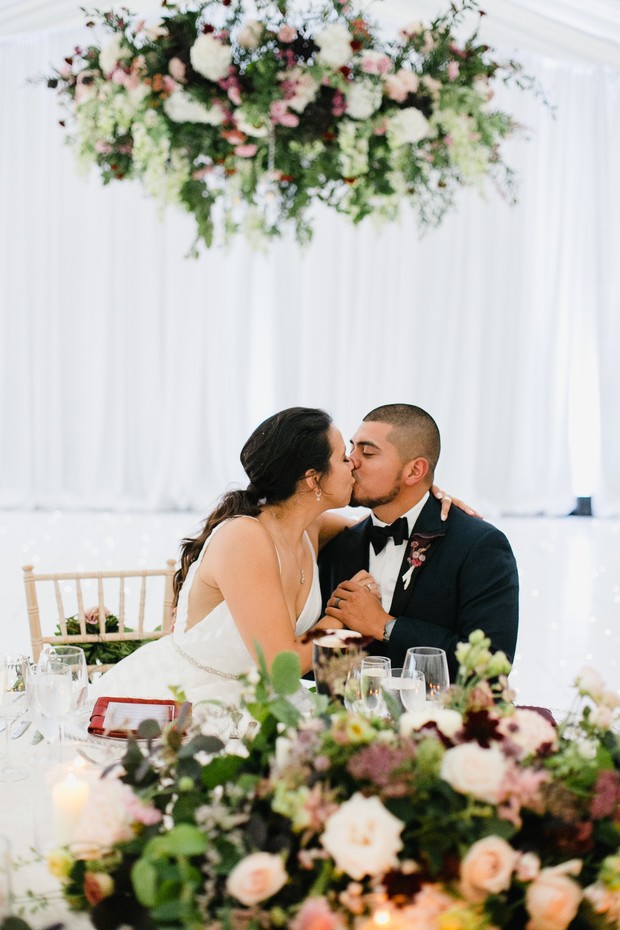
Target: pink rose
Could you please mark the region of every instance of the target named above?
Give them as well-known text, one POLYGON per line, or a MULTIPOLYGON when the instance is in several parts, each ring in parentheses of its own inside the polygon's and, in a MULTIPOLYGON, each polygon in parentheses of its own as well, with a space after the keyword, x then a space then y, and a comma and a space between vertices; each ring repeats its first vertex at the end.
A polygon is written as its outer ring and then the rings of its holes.
POLYGON ((401 103, 405 101, 408 95, 417 92, 419 85, 419 79, 417 75, 412 72, 405 69, 401 69, 394 74, 389 75, 385 78, 384 85, 385 93, 387 97, 401 103))
POLYGON ((227 881, 227 890, 229 894, 246 906, 253 906, 271 897, 281 889, 288 879, 281 857, 267 853, 260 852, 248 855, 235 866, 229 875, 227 881))
POLYGON ((527 925, 527 930, 565 930, 577 914, 582 895, 582 890, 578 884, 561 871, 562 867, 542 869, 537 877, 529 886, 526 892, 526 906, 530 919, 527 925))
POLYGON ((168 69, 169 73, 174 80, 180 83, 184 83, 186 75, 186 67, 183 61, 177 57, 174 57, 169 60, 168 69))
POLYGON ((235 147, 234 152, 237 156, 245 158, 251 158, 256 154, 257 150, 257 146, 254 144, 242 144, 235 147))
POLYGON ((489 894, 496 894, 509 888, 518 855, 508 842, 498 836, 490 835, 472 845, 461 863, 460 872, 462 894, 470 902, 484 901, 489 894))
POLYGON ((383 75, 388 73, 391 68, 391 60, 387 55, 373 50, 368 50, 363 53, 361 63, 361 68, 363 72, 371 74, 383 75))
POLYGON ((283 43, 289 43, 294 41, 297 36, 297 31, 293 26, 286 24, 282 25, 277 34, 278 40, 283 43))
MULTIPOLYGON (((93 624, 99 624, 99 607, 96 605, 85 610, 84 615, 86 623, 93 624)), ((107 147, 96 150, 106 153, 112 150, 111 146, 107 146, 104 142, 102 145, 107 147)), ((108 618, 110 616, 110 612, 107 608, 103 607, 102 610, 104 618, 108 618)))
POLYGON ((326 899, 322 898, 309 898, 305 901, 300 910, 290 925, 290 930, 344 930, 344 923, 341 917, 332 911, 326 899))

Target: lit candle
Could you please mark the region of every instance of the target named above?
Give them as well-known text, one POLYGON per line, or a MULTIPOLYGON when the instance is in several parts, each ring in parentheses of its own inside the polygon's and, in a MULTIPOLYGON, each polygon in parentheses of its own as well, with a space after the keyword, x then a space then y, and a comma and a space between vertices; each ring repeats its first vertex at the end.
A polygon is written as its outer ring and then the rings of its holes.
POLYGON ((89 791, 89 785, 87 781, 77 778, 71 771, 64 780, 53 786, 52 791, 54 818, 54 825, 56 840, 60 845, 67 845, 71 842, 73 834, 88 799, 89 791))

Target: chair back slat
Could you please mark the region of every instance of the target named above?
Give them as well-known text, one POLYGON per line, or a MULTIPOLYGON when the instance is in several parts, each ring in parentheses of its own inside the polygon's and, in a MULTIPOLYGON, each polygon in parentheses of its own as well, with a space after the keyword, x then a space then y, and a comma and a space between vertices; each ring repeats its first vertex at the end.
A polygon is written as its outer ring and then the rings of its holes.
POLYGON ((60 627, 62 635, 66 636, 67 632, 66 619, 64 613, 64 608, 62 594, 58 580, 55 580, 54 585, 54 589, 56 604, 58 615, 58 623, 60 627))
MULTIPOLYGON (((35 574, 32 565, 23 567, 25 591, 33 658, 37 662, 44 643, 63 644, 145 641, 157 639, 170 632, 172 626, 173 578, 176 564, 174 559, 166 561, 166 568, 122 571, 39 573, 35 574), (95 583, 97 592, 97 623, 86 623, 85 599, 86 589, 95 583), (119 618, 118 632, 106 632, 106 609, 119 618), (80 633, 70 634, 67 628, 67 618, 76 614, 80 633), (44 633, 42 629, 42 619, 45 615, 49 618, 44 633), (157 608, 156 594, 163 609, 157 608), (119 583, 117 595, 114 594, 115 583, 119 583), (48 595, 44 597, 44 587, 48 587, 48 595), (55 607, 53 613, 48 609, 53 603, 55 607), (57 623, 61 634, 55 633, 57 623), (106 604, 106 597, 112 598, 106 604), (77 605, 70 609, 69 604, 77 605)), ((109 666, 95 665, 89 667, 89 672, 95 669, 102 671, 109 666)))

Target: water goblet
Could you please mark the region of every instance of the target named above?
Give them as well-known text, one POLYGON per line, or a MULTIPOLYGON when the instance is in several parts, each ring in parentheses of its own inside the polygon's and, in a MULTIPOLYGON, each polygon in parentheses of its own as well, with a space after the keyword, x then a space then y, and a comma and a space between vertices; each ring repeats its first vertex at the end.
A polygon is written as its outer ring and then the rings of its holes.
POLYGON ((62 760, 64 740, 64 723, 73 707, 73 683, 71 670, 69 666, 46 655, 44 661, 38 664, 35 676, 35 690, 38 709, 41 715, 55 725, 59 738, 59 754, 62 760))
POLYGON ((425 702, 425 685, 424 674, 420 671, 415 670, 404 676, 402 668, 394 668, 381 682, 382 691, 388 714, 393 719, 398 719, 403 712, 419 709, 425 702))
POLYGON ((403 668, 403 676, 410 676, 415 670, 423 673, 425 679, 426 695, 426 701, 438 701, 443 693, 447 690, 450 682, 446 655, 445 650, 437 647, 420 646, 408 648, 403 668))
POLYGON ((367 716, 383 717, 387 716, 387 710, 382 691, 382 681, 390 674, 391 666, 391 660, 383 656, 365 656, 360 663, 360 709, 367 716))
POLYGON ((5 721, 4 736, 4 758, 0 772, 0 782, 7 782, 18 781, 26 778, 28 774, 27 769, 16 766, 11 762, 11 732, 14 721, 25 714, 29 705, 29 662, 27 657, 21 655, 17 656, 6 655, 0 658, 0 717, 5 721))
POLYGON ((46 653, 49 658, 66 666, 70 669, 72 682, 72 703, 71 712, 78 712, 86 702, 88 690, 88 670, 84 650, 80 647, 69 645, 56 645, 50 647, 46 653))

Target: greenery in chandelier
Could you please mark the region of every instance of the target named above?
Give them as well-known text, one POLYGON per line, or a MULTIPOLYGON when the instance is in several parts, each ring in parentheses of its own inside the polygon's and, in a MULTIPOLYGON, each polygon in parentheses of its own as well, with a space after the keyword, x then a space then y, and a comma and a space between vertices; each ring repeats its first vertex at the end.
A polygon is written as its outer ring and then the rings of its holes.
POLYGON ((59 93, 69 111, 69 141, 83 167, 97 166, 104 182, 139 178, 147 192, 163 204, 180 204, 196 218, 197 238, 209 246, 241 231, 258 248, 291 225, 300 243, 312 238, 312 204, 322 202, 357 223, 368 216, 393 221, 407 202, 417 210, 422 225, 439 223, 461 185, 479 185, 489 176, 512 199, 512 175, 502 158, 501 142, 517 128, 510 115, 493 106, 494 84, 514 79, 521 88, 529 83, 516 62, 499 62, 474 31, 467 39, 461 34, 469 14, 478 17, 477 0, 462 0, 427 25, 411 21, 389 38, 354 0, 320 0, 298 4, 284 0, 255 0, 255 18, 247 13, 247 0, 207 0, 187 7, 164 1, 161 18, 150 24, 128 12, 94 12, 88 22, 100 40, 84 48, 76 48, 46 82, 59 93))

